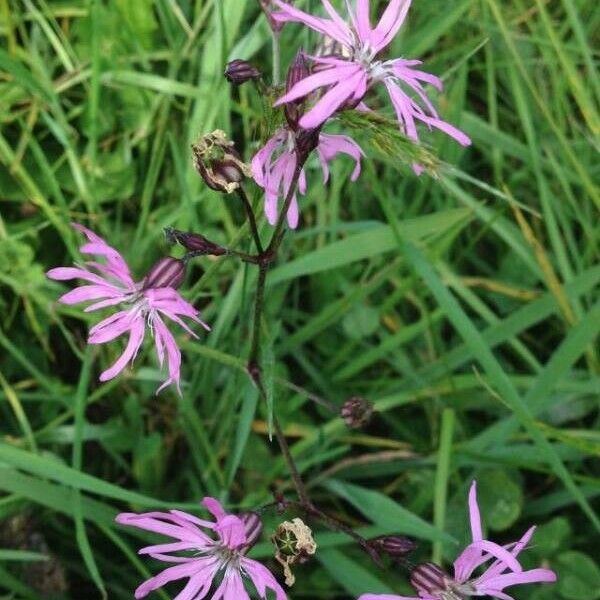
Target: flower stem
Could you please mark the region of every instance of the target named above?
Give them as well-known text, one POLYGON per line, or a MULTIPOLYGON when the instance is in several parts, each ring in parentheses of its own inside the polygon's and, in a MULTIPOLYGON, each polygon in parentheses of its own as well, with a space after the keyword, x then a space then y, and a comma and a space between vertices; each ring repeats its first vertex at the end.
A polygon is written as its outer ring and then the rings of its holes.
POLYGON ((261 254, 263 250, 256 219, 250 202, 244 189, 240 186, 237 190, 238 195, 244 207, 256 248, 258 253, 261 254))

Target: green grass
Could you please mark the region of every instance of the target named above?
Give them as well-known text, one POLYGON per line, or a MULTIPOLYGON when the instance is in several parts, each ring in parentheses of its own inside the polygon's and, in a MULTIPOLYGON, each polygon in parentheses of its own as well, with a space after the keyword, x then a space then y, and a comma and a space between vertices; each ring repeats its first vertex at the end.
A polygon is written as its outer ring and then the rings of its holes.
MULTIPOLYGON (((309 193, 302 201, 302 227, 287 237, 268 282, 265 333, 274 407, 289 436, 295 458, 317 504, 365 534, 404 533, 420 540, 413 559, 451 562, 467 536, 465 498, 471 479, 479 479, 482 509, 491 537, 508 543, 534 522, 541 526, 524 562, 550 565, 560 573, 558 585, 514 591, 515 599, 592 600, 599 596, 600 388, 598 337, 600 330, 599 208, 600 56, 592 43, 600 25, 600 8, 584 0, 414 2, 409 20, 389 55, 421 58, 447 85, 438 103, 444 118, 468 132, 475 144, 466 151, 441 136, 422 133, 429 145, 421 158, 434 164, 438 177, 414 176, 407 164, 412 149, 401 140, 386 141, 348 117, 327 130, 352 132, 369 156, 359 181, 350 185, 351 164, 343 158, 334 163, 331 184, 323 186, 315 163, 309 163, 309 193), (310 399, 320 397, 337 406, 355 394, 373 401, 378 414, 367 430, 350 432, 338 417, 310 399)), ((196 231, 223 244, 249 249, 249 235, 236 199, 207 190, 191 165, 190 143, 216 128, 226 130, 249 158, 259 145, 265 105, 251 86, 233 89, 221 75, 228 59, 247 58, 271 72, 271 35, 253 0, 0 0, 0 592, 11 598, 132 598, 134 588, 160 566, 135 556, 142 537, 113 523, 118 511, 177 507, 195 512, 203 495, 217 496, 231 508, 253 509, 270 501, 272 488, 291 490, 286 465, 268 434, 269 414, 243 370, 249 347, 255 271, 230 259, 197 259, 182 290, 213 328, 199 341, 183 338, 183 399, 170 390, 154 396, 161 375, 149 343, 137 359, 136 368, 106 385, 97 376, 116 357, 120 345, 86 349, 86 330, 98 317, 54 302, 65 287, 44 278, 46 269, 80 260, 71 221, 88 223, 123 253, 138 276, 168 250, 161 230, 167 226, 196 231)), ((292 598, 350 598, 367 591, 409 593, 405 570, 372 565, 347 537, 313 523, 319 548, 315 560, 297 569, 292 598)), ((310 48, 311 37, 292 25, 282 34, 282 65, 287 65, 300 45, 310 48)), ((273 554, 266 536, 252 553, 267 558, 273 554)), ((267 531, 277 526, 277 514, 266 514, 267 531)), ((392 115, 383 95, 371 101, 392 115)), ((249 186, 254 203, 261 204, 258 190, 249 186)))

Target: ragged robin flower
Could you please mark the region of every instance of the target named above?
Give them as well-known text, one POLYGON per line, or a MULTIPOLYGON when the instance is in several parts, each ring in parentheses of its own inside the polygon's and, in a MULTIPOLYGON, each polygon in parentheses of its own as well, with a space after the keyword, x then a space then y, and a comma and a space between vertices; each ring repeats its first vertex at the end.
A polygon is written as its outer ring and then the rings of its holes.
POLYGON ((211 522, 180 511, 141 513, 122 513, 115 518, 118 523, 167 536, 176 541, 141 548, 139 553, 173 565, 140 585, 135 592, 135 598, 139 600, 164 585, 182 579, 187 579, 187 583, 173 600, 199 600, 211 598, 215 600, 250 600, 244 582, 251 581, 260 598, 267 600, 269 590, 273 592, 275 600, 286 600, 286 594, 269 570, 258 561, 249 558, 245 555, 260 535, 260 520, 254 512, 240 515, 228 514, 216 499, 207 497, 201 502, 216 520, 211 522))
POLYGON ((516 557, 526 548, 536 528, 530 528, 518 542, 503 546, 484 539, 476 493, 476 482, 472 483, 469 495, 470 526, 473 540, 454 562, 454 576, 447 575, 444 570, 432 563, 426 563, 418 566, 411 572, 411 583, 419 596, 402 596, 391 594, 363 594, 359 600, 468 600, 473 597, 487 596, 504 600, 514 600, 511 596, 504 592, 505 588, 520 584, 526 584, 556 581, 556 575, 552 570, 544 568, 524 570, 516 557), (474 573, 479 567, 484 569, 480 575, 474 573))
POLYGON ((135 359, 148 329, 153 337, 160 366, 167 362, 168 377, 156 392, 174 383, 180 393, 180 377, 181 355, 177 342, 164 321, 165 317, 181 327, 193 337, 198 337, 181 318, 185 316, 208 330, 208 326, 199 317, 199 312, 179 295, 177 289, 183 281, 185 265, 182 260, 166 257, 158 261, 141 281, 135 282, 123 257, 94 232, 78 224, 73 224, 74 228, 86 236, 88 242, 80 248, 81 253, 103 258, 105 262, 90 261, 81 266, 53 268, 46 275, 51 279, 61 281, 78 279, 88 283, 68 292, 59 298, 59 302, 68 305, 91 302, 84 311, 89 312, 111 307, 120 307, 117 312, 98 323, 89 331, 88 344, 102 344, 112 341, 121 335, 128 334, 128 341, 124 351, 113 365, 99 376, 101 381, 109 381, 123 371, 129 362, 135 359))

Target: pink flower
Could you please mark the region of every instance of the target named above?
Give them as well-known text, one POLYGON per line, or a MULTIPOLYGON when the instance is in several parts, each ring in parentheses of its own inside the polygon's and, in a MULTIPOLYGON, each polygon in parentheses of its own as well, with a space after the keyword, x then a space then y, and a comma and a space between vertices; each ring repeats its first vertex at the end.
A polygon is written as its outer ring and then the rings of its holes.
POLYGON ((137 283, 132 280, 127 263, 120 254, 92 231, 78 224, 73 224, 74 228, 84 234, 89 241, 79 249, 84 254, 95 255, 105 258, 105 263, 91 261, 82 266, 54 268, 46 273, 50 279, 62 281, 76 279, 89 282, 59 297, 59 302, 69 305, 90 301, 94 302, 84 310, 88 312, 119 305, 122 309, 97 324, 89 331, 88 344, 105 344, 126 333, 129 337, 125 350, 113 365, 99 376, 101 381, 107 381, 117 376, 129 362, 134 360, 142 344, 147 326, 153 336, 160 365, 167 361, 168 379, 158 388, 157 393, 174 382, 180 394, 180 376, 181 354, 175 339, 164 322, 163 316, 178 324, 193 336, 197 337, 180 317, 187 317, 209 329, 207 325, 200 320, 198 311, 181 297, 175 289, 183 282, 184 266, 182 261, 169 257, 160 260, 143 280, 137 283))
POLYGON ((401 128, 408 137, 415 141, 419 140, 416 122, 424 123, 429 129, 438 128, 464 146, 471 144, 470 138, 458 129, 440 119, 438 114, 425 92, 422 84, 429 83, 441 91, 443 86, 440 78, 416 68, 422 61, 401 59, 383 60, 377 58, 385 47, 389 45, 403 24, 412 0, 391 0, 375 27, 371 27, 369 0, 356 0, 356 9, 352 11, 347 0, 350 24, 346 23, 333 7, 329 0, 320 0, 329 18, 315 17, 280 0, 272 0, 281 10, 273 14, 273 18, 280 22, 299 22, 319 33, 333 39, 342 46, 341 56, 311 57, 316 66, 316 72, 294 85, 275 105, 285 104, 306 96, 318 89, 324 88, 325 92, 312 108, 299 121, 300 127, 307 129, 318 128, 340 108, 358 105, 373 84, 381 82, 385 85, 395 110, 401 128))
MULTIPOLYGON (((291 128, 283 127, 270 138, 262 149, 257 152, 251 163, 252 173, 257 184, 265 190, 265 213, 268 221, 272 226, 277 222, 279 199, 286 197, 290 189, 297 162, 296 135, 310 135, 311 132, 294 132, 291 128)), ((354 181, 359 177, 361 170, 361 158, 364 154, 359 145, 348 136, 318 133, 318 145, 316 149, 321 165, 325 183, 330 178, 329 164, 339 153, 346 154, 355 160, 356 165, 350 179, 354 181)), ((299 209, 295 192, 287 216, 288 223, 291 228, 296 228, 299 220, 299 209)), ((303 168, 298 183, 298 191, 303 195, 306 191, 306 176, 303 168)))
POLYGON ((552 570, 541 568, 524 571, 516 557, 526 547, 535 531, 535 527, 530 528, 519 541, 504 547, 483 539, 479 508, 476 496, 476 482, 472 482, 469 498, 470 522, 473 540, 454 562, 454 577, 449 576, 435 564, 427 563, 416 567, 411 574, 411 583, 418 593, 418 597, 412 596, 365 594, 358 600, 461 600, 474 596, 490 596, 504 600, 514 600, 509 594, 504 593, 504 589, 512 585, 556 581, 556 575, 552 570), (481 575, 473 576, 474 570, 492 561, 481 575))
POLYGON ((277 600, 286 600, 286 594, 269 570, 260 563, 245 556, 247 551, 260 535, 257 516, 253 513, 237 516, 225 513, 219 502, 213 498, 205 497, 202 503, 214 517, 217 522, 209 522, 180 511, 154 512, 140 514, 122 513, 115 518, 118 523, 162 534, 178 541, 143 547, 138 553, 175 565, 168 568, 139 586, 135 592, 135 599, 143 598, 153 591, 175 580, 188 579, 187 584, 173 600, 202 600, 209 595, 214 579, 218 577, 220 582, 217 589, 210 597, 214 600, 250 600, 245 588, 244 579, 250 579, 261 598, 267 598, 267 588, 273 591, 277 600), (201 528, 207 529, 213 536, 207 534, 201 528))

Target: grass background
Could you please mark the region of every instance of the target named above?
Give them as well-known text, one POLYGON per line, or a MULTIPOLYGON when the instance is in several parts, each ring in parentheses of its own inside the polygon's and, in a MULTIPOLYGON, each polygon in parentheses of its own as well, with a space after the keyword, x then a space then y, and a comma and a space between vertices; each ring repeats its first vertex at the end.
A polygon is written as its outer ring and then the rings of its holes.
MULTIPOLYGON (((420 540, 414 560, 452 560, 467 536, 465 498, 471 478, 479 479, 483 514, 493 539, 512 541, 533 522, 541 525, 525 563, 551 565, 562 577, 557 585, 516 591, 515 598, 583 600, 600 599, 598 556, 600 475, 598 340, 600 313, 598 150, 600 82, 596 68, 600 8, 587 0, 433 0, 416 2, 389 55, 420 58, 447 83, 439 104, 444 117, 472 135, 475 144, 466 151, 442 136, 423 134, 442 163, 438 177, 415 177, 398 154, 376 147, 366 131, 354 132, 368 154, 362 178, 351 186, 349 160, 337 160, 330 185, 324 188, 315 162, 309 168, 310 192, 302 201, 303 226, 287 238, 269 281, 265 356, 276 407, 315 501, 365 534, 406 533, 420 540), (311 401, 313 395, 338 405, 354 394, 373 400, 379 413, 366 431, 349 432, 335 415, 311 401)), ((78 260, 78 239, 68 222, 88 223, 123 252, 138 277, 167 250, 161 229, 173 225, 244 249, 248 236, 238 204, 205 188, 191 167, 189 144, 216 127, 231 133, 248 158, 257 147, 264 106, 251 87, 233 90, 221 75, 228 58, 249 58, 270 71, 270 33, 253 0, 0 0, 0 588, 6 598, 131 598, 136 585, 158 567, 136 557, 141 538, 113 524, 117 511, 180 506, 194 511, 202 495, 218 496, 230 507, 254 508, 270 500, 270 489, 289 485, 285 467, 268 435, 267 414, 244 373, 255 273, 231 260, 199 260, 190 271, 184 291, 214 328, 200 343, 180 336, 184 352, 184 396, 153 394, 161 377, 149 343, 132 371, 105 386, 96 377, 118 355, 119 344, 91 350, 85 346, 86 329, 98 318, 54 303, 64 286, 45 280, 44 270, 78 260)), ((364 591, 409 593, 405 571, 375 568, 345 537, 317 529, 317 560, 298 569, 293 598, 351 598, 364 591)), ((285 66, 299 46, 311 47, 307 33, 293 26, 283 32, 282 57, 285 66)), ((254 556, 270 556, 267 542, 256 547, 254 556)), ((391 114, 384 97, 371 102, 391 114)), ((267 514, 267 527, 276 525, 277 515, 267 514)))

